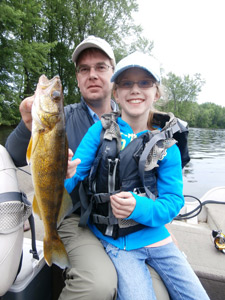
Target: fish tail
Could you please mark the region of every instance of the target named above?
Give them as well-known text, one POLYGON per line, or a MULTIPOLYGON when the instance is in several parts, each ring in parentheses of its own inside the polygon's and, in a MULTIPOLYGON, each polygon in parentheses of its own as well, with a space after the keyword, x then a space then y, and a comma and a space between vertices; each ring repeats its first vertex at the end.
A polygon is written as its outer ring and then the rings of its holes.
POLYGON ((63 243, 58 235, 55 236, 55 237, 48 240, 49 239, 44 239, 44 256, 46 263, 50 266, 53 264, 55 264, 61 268, 64 269, 70 265, 69 263, 69 259, 63 243))

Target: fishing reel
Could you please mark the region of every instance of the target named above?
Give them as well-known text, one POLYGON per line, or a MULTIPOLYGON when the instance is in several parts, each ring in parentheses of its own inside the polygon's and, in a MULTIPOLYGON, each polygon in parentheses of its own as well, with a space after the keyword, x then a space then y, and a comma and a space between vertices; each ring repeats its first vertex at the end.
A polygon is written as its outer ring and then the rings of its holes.
POLYGON ((214 237, 214 242, 216 249, 217 249, 223 253, 225 254, 225 236, 222 232, 221 230, 213 230, 212 233, 213 239, 214 237))

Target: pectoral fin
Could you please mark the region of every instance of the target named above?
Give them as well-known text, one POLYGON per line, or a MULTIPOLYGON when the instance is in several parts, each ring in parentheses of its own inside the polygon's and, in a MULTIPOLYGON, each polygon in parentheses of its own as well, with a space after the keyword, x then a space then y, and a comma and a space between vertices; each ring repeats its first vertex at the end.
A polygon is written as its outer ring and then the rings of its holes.
POLYGON ((65 217, 67 215, 71 212, 72 212, 73 205, 72 200, 66 189, 64 188, 63 198, 59 213, 57 223, 57 227, 59 226, 62 221, 65 217))
POLYGON ((28 145, 27 150, 26 156, 27 164, 30 164, 31 159, 32 145, 32 137, 31 137, 28 145))

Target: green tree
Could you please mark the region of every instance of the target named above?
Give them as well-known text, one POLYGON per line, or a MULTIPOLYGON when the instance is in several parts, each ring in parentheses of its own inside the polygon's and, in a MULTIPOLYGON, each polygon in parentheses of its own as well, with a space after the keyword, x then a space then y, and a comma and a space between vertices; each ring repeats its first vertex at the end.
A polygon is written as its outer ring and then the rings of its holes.
POLYGON ((5 96, 1 99, 4 107, 8 108, 7 101, 18 108, 20 101, 25 97, 31 95, 34 91, 39 77, 43 72, 50 78, 56 75, 60 76, 63 85, 65 98, 65 104, 74 102, 79 99, 79 94, 78 89, 75 83, 75 74, 74 66, 71 60, 72 53, 76 45, 80 43, 87 36, 92 34, 106 39, 113 46, 117 60, 136 48, 141 49, 145 48, 150 51, 153 44, 141 35, 142 31, 141 27, 134 24, 132 14, 138 7, 136 0, 69 0, 1 0, 0 5, 1 14, 0 17, 0 49, 1 58, 0 67, 0 93, 5 96), (128 36, 132 38, 130 43, 125 42, 128 36))
POLYGON ((167 100, 166 109, 170 109, 175 114, 180 117, 187 115, 187 112, 191 113, 192 106, 191 104, 197 101, 197 97, 201 91, 202 86, 205 82, 201 78, 201 74, 196 74, 192 77, 189 75, 185 75, 182 77, 178 76, 171 72, 164 77, 162 81, 164 86, 165 86, 166 94, 168 98, 167 100))
POLYGON ((13 32, 14 28, 22 26, 21 25, 20 19, 22 15, 22 12, 15 11, 12 7, 8 5, 6 1, 0 1, 0 12, 1 10, 0 19, 0 54, 1 58, 0 63, 0 125, 6 125, 15 124, 19 119, 18 107, 19 99, 17 86, 15 82, 19 83, 19 79, 17 75, 18 66, 15 65, 15 56, 14 51, 16 44, 15 40, 13 36, 13 32), (18 110, 14 111, 10 108, 15 106, 15 104, 18 110))
POLYGON ((205 128, 225 128, 225 108, 223 108, 213 103, 204 103, 200 105, 199 106, 199 111, 197 116, 195 125, 196 127, 205 128))
POLYGON ((196 121, 196 127, 203 128, 212 128, 212 119, 213 115, 212 114, 213 110, 209 107, 200 106, 199 111, 198 117, 196 121))
POLYGON ((144 45, 152 44, 148 40, 141 36, 142 28, 133 24, 132 12, 137 10, 138 6, 135 0, 107 0, 109 1, 101 0, 94 1, 88 0, 75 0, 69 1, 49 0, 45 2, 45 8, 43 12, 47 24, 45 39, 50 43, 57 41, 57 45, 49 52, 49 64, 48 75, 51 77, 59 73, 64 89, 65 103, 73 103, 75 99, 79 100, 79 96, 78 89, 75 83, 75 71, 71 59, 72 53, 76 45, 89 35, 95 35, 106 39, 113 47, 117 61, 136 47, 139 47, 140 41, 144 45), (127 36, 133 37, 132 41, 129 45, 125 43, 127 36))
MULTIPOLYGON (((49 50, 53 45, 47 43, 43 40, 44 20, 41 15, 42 1, 34 0, 22 0, 24 1, 13 0, 9 1, 3 0, 0 5, 1 13, 1 20, 0 18, 1 30, 0 34, 1 42, 0 52, 4 54, 4 61, 1 61, 0 75, 2 79, 1 86, 4 84, 9 91, 13 89, 21 99, 33 92, 38 77, 44 70, 47 60, 47 54, 49 50), (8 74, 8 78, 1 76, 4 74, 8 74)), ((11 95, 7 95, 8 101, 12 102, 15 96, 13 92, 11 95)))
POLYGON ((163 84, 165 85, 168 95, 168 99, 169 101, 173 101, 174 105, 174 110, 177 110, 177 106, 179 102, 189 101, 194 102, 197 100, 197 95, 201 92, 201 88, 205 82, 201 79, 201 75, 200 74, 196 74, 192 77, 189 76, 191 75, 178 76, 171 72, 169 72, 163 79, 163 84))

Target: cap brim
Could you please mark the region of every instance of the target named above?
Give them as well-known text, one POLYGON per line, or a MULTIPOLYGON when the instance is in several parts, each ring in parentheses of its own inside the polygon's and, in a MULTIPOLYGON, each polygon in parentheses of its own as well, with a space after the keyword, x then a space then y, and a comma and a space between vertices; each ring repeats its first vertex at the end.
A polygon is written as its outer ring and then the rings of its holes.
POLYGON ((116 71, 111 78, 111 82, 115 82, 116 78, 125 71, 131 68, 136 68, 134 67, 142 69, 146 71, 155 78, 156 81, 159 82, 159 80, 153 73, 149 71, 150 70, 141 65, 137 64, 130 64, 132 65, 128 65, 116 71))

